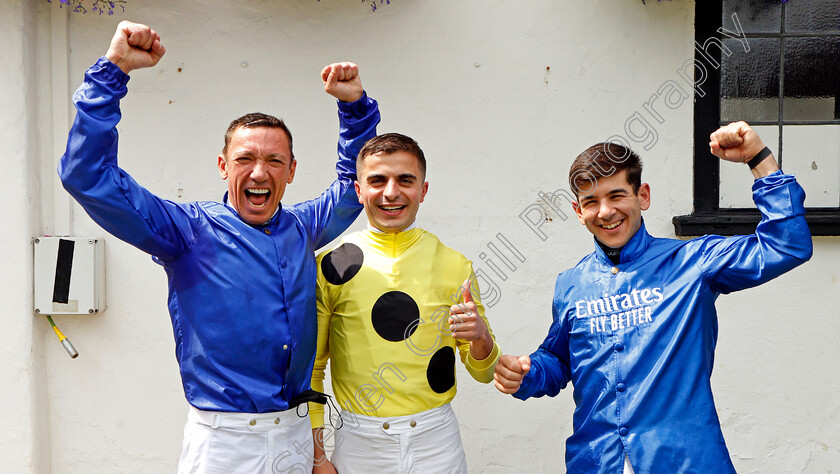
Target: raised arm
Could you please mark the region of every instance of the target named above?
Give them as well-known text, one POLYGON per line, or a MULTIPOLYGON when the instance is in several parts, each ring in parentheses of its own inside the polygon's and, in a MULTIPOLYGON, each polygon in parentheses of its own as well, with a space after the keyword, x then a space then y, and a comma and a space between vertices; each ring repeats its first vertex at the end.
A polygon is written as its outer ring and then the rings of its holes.
POLYGON ((121 117, 119 102, 127 93, 128 72, 139 68, 155 66, 165 52, 158 34, 147 26, 124 21, 119 24, 106 55, 85 72, 85 81, 72 97, 78 113, 69 134, 66 152, 59 162, 58 172, 65 188, 82 206, 91 217, 109 233, 153 255, 166 259, 173 259, 183 254, 193 240, 191 226, 192 209, 156 197, 136 183, 117 163, 118 134, 116 126, 121 117))
POLYGON ((723 160, 748 164, 756 180, 753 185, 753 198, 762 216, 754 234, 727 238, 712 236, 698 240, 703 258, 700 263, 703 273, 713 288, 724 293, 756 286, 776 277, 808 260, 812 253, 812 242, 810 232, 805 219, 804 192, 793 176, 781 173, 774 157, 751 127, 744 122, 736 122, 720 128, 710 136, 710 151, 723 160))
POLYGON ((319 198, 296 205, 293 209, 299 213, 314 243, 315 249, 325 245, 339 235, 355 220, 362 208, 356 196, 353 184, 356 178, 356 158, 365 142, 376 135, 376 127, 380 120, 380 116, 377 103, 365 94, 361 84, 358 68, 355 64, 346 62, 328 65, 321 72, 321 78, 326 92, 338 99, 338 110, 340 125, 338 145, 337 179, 319 198))

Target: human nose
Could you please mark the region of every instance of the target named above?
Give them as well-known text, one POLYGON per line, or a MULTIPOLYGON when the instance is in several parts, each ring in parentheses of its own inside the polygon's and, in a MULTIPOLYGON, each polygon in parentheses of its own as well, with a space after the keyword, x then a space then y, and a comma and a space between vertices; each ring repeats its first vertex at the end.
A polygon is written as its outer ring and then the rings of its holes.
POLYGON ((605 220, 610 218, 614 212, 614 208, 607 199, 599 204, 599 210, 598 215, 599 219, 605 220))
POLYGON ((385 188, 383 193, 385 198, 390 201, 390 200, 394 200, 398 198, 400 194, 399 188, 397 184, 394 180, 389 180, 385 188))
POLYGON ((251 179, 258 182, 266 179, 267 175, 266 164, 260 161, 256 161, 253 165, 251 169, 250 176, 251 179))

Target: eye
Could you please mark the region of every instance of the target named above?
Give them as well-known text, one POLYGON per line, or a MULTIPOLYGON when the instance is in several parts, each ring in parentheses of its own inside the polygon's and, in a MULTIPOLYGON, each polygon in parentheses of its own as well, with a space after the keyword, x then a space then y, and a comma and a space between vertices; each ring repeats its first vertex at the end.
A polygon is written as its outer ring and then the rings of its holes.
POLYGON ((402 178, 401 181, 402 184, 407 184, 405 185, 411 184, 414 182, 413 179, 409 178, 402 178))
POLYGON ((249 163, 253 161, 251 157, 246 156, 242 156, 234 159, 234 161, 238 164, 245 164, 249 163))

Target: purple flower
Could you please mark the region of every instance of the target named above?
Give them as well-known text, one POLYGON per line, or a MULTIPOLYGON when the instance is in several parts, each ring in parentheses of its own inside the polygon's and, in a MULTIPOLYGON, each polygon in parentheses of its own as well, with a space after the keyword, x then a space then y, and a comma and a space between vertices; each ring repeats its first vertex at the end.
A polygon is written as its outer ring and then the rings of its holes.
MULTIPOLYGON (((362 0, 362 3, 368 3, 371 5, 372 11, 376 12, 377 8, 377 4, 376 0, 362 0)), ((379 4, 385 3, 386 5, 390 5, 390 0, 379 0, 379 4)))
MULTIPOLYGON (((91 5, 91 11, 96 12, 100 15, 106 12, 109 15, 113 15, 115 8, 120 7, 124 13, 127 0, 59 0, 59 6, 61 9, 65 5, 72 9, 73 12, 85 14, 88 11, 85 4, 86 2, 91 5)), ((52 0, 47 0, 48 3, 53 3, 52 0)))

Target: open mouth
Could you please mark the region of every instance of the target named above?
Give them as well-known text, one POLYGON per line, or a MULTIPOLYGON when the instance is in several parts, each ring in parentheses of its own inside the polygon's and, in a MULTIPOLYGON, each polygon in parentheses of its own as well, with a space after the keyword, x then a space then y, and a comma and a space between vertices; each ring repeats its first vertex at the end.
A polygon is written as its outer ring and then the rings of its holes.
POLYGON ((380 205, 379 208, 385 213, 389 215, 397 215, 407 206, 403 205, 380 205))
POLYGON ((622 224, 624 220, 623 219, 613 223, 601 225, 602 228, 606 230, 611 230, 616 228, 622 224))
POLYGON ((249 188, 244 191, 246 199, 251 206, 256 207, 261 207, 265 206, 268 200, 271 193, 268 188, 249 188))

